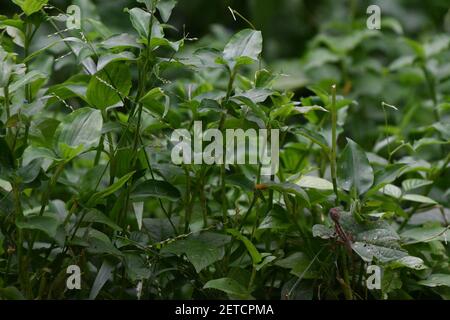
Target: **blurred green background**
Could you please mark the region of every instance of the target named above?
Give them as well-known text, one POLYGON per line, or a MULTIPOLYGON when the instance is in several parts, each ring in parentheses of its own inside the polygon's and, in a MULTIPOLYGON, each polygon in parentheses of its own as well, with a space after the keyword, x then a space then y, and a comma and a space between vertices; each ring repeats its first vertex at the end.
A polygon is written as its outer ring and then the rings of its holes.
MULTIPOLYGON (((264 40, 264 57, 268 62, 280 58, 299 57, 305 49, 308 40, 330 24, 340 22, 350 26, 359 18, 367 19, 366 8, 372 4, 380 5, 382 16, 393 17, 399 21, 407 35, 414 38, 427 33, 450 32, 450 17, 448 10, 450 2, 446 0, 432 0, 428 1, 414 0, 345 0, 341 1, 325 0, 179 0, 170 22, 182 33, 183 27, 193 37, 201 37, 218 31, 220 25, 231 32, 248 26, 241 18, 234 21, 228 7, 235 9, 252 22, 256 28, 263 32, 264 40)), ((97 13, 108 27, 122 31, 130 28, 129 18, 122 8, 130 8, 136 5, 136 0, 77 0, 71 1, 53 0, 49 2, 59 8, 65 8, 72 3, 80 5, 83 13, 97 13), (90 4, 94 3, 96 8, 90 4)), ((9 0, 1 0, 0 9, 1 14, 9 16, 20 9, 9 0)))

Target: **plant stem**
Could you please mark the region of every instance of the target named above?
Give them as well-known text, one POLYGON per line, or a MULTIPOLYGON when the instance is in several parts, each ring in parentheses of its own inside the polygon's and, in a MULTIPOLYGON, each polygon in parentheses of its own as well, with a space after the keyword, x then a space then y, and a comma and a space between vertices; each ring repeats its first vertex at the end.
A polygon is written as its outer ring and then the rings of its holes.
POLYGON ((336 197, 335 200, 335 205, 338 206, 339 204, 339 198, 337 186, 336 164, 337 148, 337 135, 336 131, 337 121, 336 98, 336 85, 332 85, 331 89, 332 91, 331 115, 332 129, 332 145, 330 159, 330 166, 333 188, 336 197))
MULTIPOLYGON (((23 249, 24 241, 24 237, 22 228, 17 228, 18 236, 17 243, 18 265, 18 275, 21 288, 24 292, 28 293, 28 283, 26 275, 27 274, 26 269, 26 263, 23 249)), ((19 221, 23 219, 23 215, 21 203, 20 196, 19 186, 14 182, 13 187, 14 200, 16 215, 15 220, 19 221)))
MULTIPOLYGON (((227 210, 228 206, 227 205, 226 190, 225 175, 225 171, 226 153, 227 152, 223 151, 223 160, 220 168, 221 188, 222 210, 223 223, 226 224, 227 222, 227 210)), ((219 124, 219 129, 223 134, 223 128, 226 116, 227 110, 224 105, 230 98, 233 87, 234 80, 235 76, 235 70, 229 70, 230 74, 229 80, 228 82, 226 95, 223 103, 222 104, 222 113, 221 118, 219 124)), ((224 138, 224 145, 226 145, 226 141, 224 138)))

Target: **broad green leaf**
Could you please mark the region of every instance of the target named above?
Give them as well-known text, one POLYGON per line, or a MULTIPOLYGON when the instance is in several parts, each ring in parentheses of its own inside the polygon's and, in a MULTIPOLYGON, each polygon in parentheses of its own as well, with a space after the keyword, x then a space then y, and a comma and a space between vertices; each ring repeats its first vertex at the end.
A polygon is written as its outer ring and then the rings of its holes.
POLYGON ((156 7, 158 10, 164 23, 167 23, 171 15, 172 11, 175 6, 177 2, 176 0, 161 0, 157 2, 156 7))
POLYGON ((24 164, 28 164, 32 162, 33 160, 38 159, 42 159, 57 160, 61 159, 55 154, 55 152, 49 149, 41 147, 36 147, 32 145, 30 145, 25 150, 23 156, 23 162, 24 164))
POLYGON ((326 140, 320 133, 303 128, 299 128, 301 129, 295 130, 295 133, 297 133, 307 138, 314 143, 318 145, 327 153, 328 153, 330 149, 326 140))
POLYGON ((258 70, 255 74, 255 87, 257 88, 261 88, 269 86, 273 81, 275 78, 275 76, 269 71, 265 69, 260 69, 262 70, 258 70))
POLYGON ((130 35, 126 33, 122 33, 122 34, 114 36, 111 37, 102 42, 102 44, 105 48, 109 49, 113 48, 126 47, 134 47, 139 49, 143 46, 137 42, 137 38, 134 36, 130 35))
POLYGON ((83 221, 86 222, 94 223, 98 223, 106 225, 117 231, 121 231, 122 229, 103 213, 100 211, 95 209, 91 209, 84 217, 83 221))
POLYGON ((2 47, 0 47, 0 88, 3 88, 8 85, 12 74, 13 74, 14 70, 16 66, 13 61, 11 54, 10 54, 5 51, 4 51, 2 47))
POLYGON ((48 1, 49 0, 12 0, 15 4, 19 5, 25 14, 29 16, 30 15, 40 10, 48 1))
POLYGON ((402 190, 396 186, 391 184, 386 184, 381 190, 384 194, 395 198, 398 199, 400 199, 402 195, 402 190))
POLYGON ((301 187, 294 183, 290 182, 285 182, 279 183, 269 182, 271 183, 266 183, 266 186, 270 189, 272 189, 285 194, 293 194, 300 197, 301 198, 306 201, 306 202, 309 206, 309 198, 307 194, 301 187))
POLYGON ((121 101, 128 95, 131 87, 131 76, 129 67, 126 64, 119 61, 111 63, 92 76, 89 82, 86 94, 87 99, 91 105, 99 109, 103 109, 113 105, 121 101))
POLYGON ((420 203, 431 204, 436 204, 438 203, 434 200, 428 197, 422 195, 416 194, 406 194, 402 196, 402 200, 411 201, 420 203))
POLYGON ((248 238, 241 234, 238 230, 234 229, 227 229, 226 232, 230 234, 237 239, 243 242, 252 259, 254 265, 258 264, 262 259, 261 255, 254 245, 248 238))
POLYGON ((164 92, 161 88, 157 87, 152 89, 143 96, 139 101, 141 103, 152 113, 157 116, 161 117, 165 117, 169 109, 169 98, 164 92))
POLYGON ((151 14, 150 13, 139 8, 133 8, 130 10, 126 9, 130 15, 130 17, 132 24, 134 28, 139 34, 142 38, 147 38, 148 34, 149 34, 149 30, 151 14))
POLYGON ((407 256, 407 253, 397 248, 392 248, 387 246, 375 245, 357 241, 352 244, 353 249, 364 261, 368 262, 372 262, 373 258, 375 258, 380 262, 384 263, 403 258, 407 256))
POLYGON ((235 95, 236 98, 240 97, 244 97, 251 100, 254 103, 259 103, 263 102, 270 96, 274 93, 274 91, 264 88, 255 88, 239 93, 235 95))
POLYGON ((425 186, 433 183, 432 181, 421 179, 407 179, 402 182, 402 187, 405 192, 425 186))
POLYGON ((389 264, 390 268, 397 269, 395 268, 400 268, 404 267, 417 270, 421 270, 426 268, 425 264, 424 266, 424 261, 420 258, 412 256, 406 256, 402 258, 394 261, 389 264))
POLYGON ((76 110, 63 119, 63 120, 59 125, 55 133, 55 140, 56 148, 59 154, 63 156, 65 146, 76 150, 78 155, 79 154, 93 147, 98 145, 100 139, 103 122, 101 111, 88 108, 87 107, 76 110))
POLYGON ((251 298, 250 294, 244 286, 240 284, 235 280, 231 278, 221 278, 212 280, 211 280, 206 283, 203 288, 206 289, 214 289, 222 291, 228 294, 236 297, 242 299, 247 299, 251 298))
POLYGON ((47 77, 42 73, 38 71, 34 70, 33 70, 20 77, 19 79, 11 83, 10 87, 9 85, 9 89, 10 93, 12 93, 23 87, 28 84, 38 79, 42 79, 47 77))
POLYGON ((418 283, 425 286, 430 287, 434 287, 445 286, 450 287, 450 274, 443 274, 437 273, 429 276, 427 279, 419 281, 418 283))
POLYGON ((406 241, 406 244, 410 244, 414 243, 435 241, 438 240, 442 241, 446 241, 446 239, 450 239, 450 232, 448 227, 443 227, 439 225, 432 226, 425 226, 412 228, 405 231, 399 235, 406 241))
POLYGON ((386 166, 386 167, 375 172, 374 185, 372 189, 378 189, 385 185, 385 184, 392 183, 395 179, 401 175, 407 166, 406 165, 397 163, 398 164, 394 164, 386 166))
POLYGON ((128 51, 122 51, 124 52, 116 53, 117 54, 112 53, 100 56, 100 57, 97 64, 97 71, 101 71, 104 68, 109 64, 113 62, 120 61, 126 61, 135 60, 135 58, 134 54, 128 51))
POLYGON ((295 182, 296 184, 303 188, 309 188, 321 190, 333 190, 333 186, 332 183, 325 179, 313 176, 302 176, 296 181, 295 182))
POLYGON ((73 242, 75 244, 79 244, 87 247, 88 251, 94 254, 108 254, 120 257, 122 256, 122 252, 117 249, 113 244, 110 239, 107 235, 95 229, 91 228, 79 228, 75 236, 77 236, 73 242))
POLYGON ((171 201, 175 201, 179 200, 181 196, 179 190, 168 182, 150 179, 141 183, 136 186, 132 192, 131 197, 132 201, 143 201, 153 197, 164 199, 171 201))
POLYGON ((372 186, 374 179, 373 170, 363 149, 353 141, 347 138, 347 145, 341 153, 338 162, 337 166, 338 182, 341 188, 347 191, 354 191, 356 194, 361 195, 365 193, 372 186))
POLYGON ((329 227, 327 227, 324 225, 321 224, 317 224, 312 227, 312 231, 313 237, 319 237, 323 239, 330 239, 334 237, 335 236, 335 232, 333 228, 329 227))
POLYGON ((188 259, 193 265, 197 273, 213 263, 222 259, 225 252, 224 245, 228 243, 231 239, 229 236, 211 232, 206 232, 199 235, 193 235, 185 239, 178 240, 168 244, 162 250, 162 252, 172 253, 178 255, 185 254, 188 259))
POLYGON ((55 237, 59 223, 58 219, 56 217, 48 215, 41 216, 37 216, 25 217, 24 220, 16 222, 17 227, 21 229, 38 230, 44 232, 49 236, 53 238, 55 237))
POLYGON ((292 224, 289 220, 287 211, 282 207, 278 205, 274 205, 272 209, 268 212, 266 216, 263 220, 259 226, 259 229, 286 229, 293 225, 292 224))
POLYGON ((236 65, 243 64, 247 64, 253 60, 258 60, 259 55, 262 50, 262 36, 260 31, 256 31, 251 29, 244 29, 233 36, 230 40, 226 45, 223 52, 223 58, 229 62, 232 69, 236 65), (239 61, 240 58, 250 58, 250 61, 246 59, 242 59, 239 61))
POLYGON ((301 252, 295 252, 284 258, 275 262, 275 265, 286 269, 290 269, 290 273, 298 277, 302 276, 303 279, 312 279, 317 278, 320 276, 312 267, 315 265, 310 265, 311 259, 305 253, 301 252))
POLYGON ((17 170, 17 174, 21 181, 21 182, 25 184, 33 182, 37 177, 39 174, 41 169, 42 161, 38 159, 36 159, 25 165, 24 165, 17 170))
MULTIPOLYGON (((357 222, 350 212, 341 211, 340 223, 345 232, 351 235, 353 240, 352 248, 365 262, 371 262, 374 258, 383 263, 389 262, 400 259, 409 255, 400 246, 400 238, 390 225, 385 220, 369 221, 362 223, 357 222)), ((315 225, 313 231, 316 236, 326 239, 333 237, 334 234, 333 229, 325 226, 315 225)))

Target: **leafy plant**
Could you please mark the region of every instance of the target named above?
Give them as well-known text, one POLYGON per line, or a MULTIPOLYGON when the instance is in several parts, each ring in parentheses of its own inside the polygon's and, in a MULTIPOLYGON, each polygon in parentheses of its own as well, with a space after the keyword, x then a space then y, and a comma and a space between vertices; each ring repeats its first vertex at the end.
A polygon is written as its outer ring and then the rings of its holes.
POLYGON ((198 41, 179 31, 170 23, 176 0, 139 0, 129 8, 118 8, 129 20, 122 30, 103 23, 92 1, 73 1, 82 8, 81 28, 67 29, 65 23, 70 16, 50 1, 13 1, 19 13, 0 17, 0 291, 1 299, 207 299, 382 299, 449 298, 449 149, 449 38, 438 33, 414 41, 395 18, 384 19, 383 31, 366 30, 364 16, 352 16, 353 24, 324 23, 306 43, 301 58, 295 61, 265 61, 265 26, 260 26, 232 8, 232 15, 247 27, 233 34, 223 32, 198 41), (264 176, 261 164, 238 164, 174 163, 171 158, 173 145, 171 135, 177 128, 196 138, 196 121, 202 122, 202 129, 216 129, 224 135, 228 129, 279 129, 280 166, 277 172, 264 176), (368 290, 366 268, 373 263, 383 269, 380 290, 368 290), (67 266, 78 265, 82 271, 80 290, 67 289, 67 266))

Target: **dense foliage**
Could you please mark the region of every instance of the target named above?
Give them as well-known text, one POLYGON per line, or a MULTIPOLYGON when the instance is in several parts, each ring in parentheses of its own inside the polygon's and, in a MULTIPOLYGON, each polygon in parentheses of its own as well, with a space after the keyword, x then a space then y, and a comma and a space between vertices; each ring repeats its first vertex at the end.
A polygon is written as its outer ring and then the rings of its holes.
MULTIPOLYGON (((86 0, 73 0, 81 9, 81 28, 68 29, 65 1, 11 0, 12 11, 0 16, 0 298, 53 299, 203 299, 207 298, 276 299, 450 299, 450 247, 448 243, 450 191, 450 46, 448 3, 433 0, 431 7, 414 16, 405 27, 395 16, 415 12, 396 1, 382 8, 381 31, 366 28, 366 6, 355 1, 347 14, 341 4, 313 4, 308 1, 279 1, 285 16, 292 5, 300 8, 305 26, 282 20, 293 29, 281 44, 275 40, 268 15, 278 1, 263 1, 260 9, 251 1, 252 17, 225 6, 222 13, 243 28, 237 32, 215 25, 212 31, 198 40, 189 34, 189 26, 170 26, 171 11, 180 22, 175 0, 142 0, 127 2, 127 8, 113 6, 86 0), (195 137, 194 122, 201 121, 204 129, 280 129, 280 167, 276 175, 261 175, 261 164, 174 164, 171 157, 174 129, 186 129, 195 137), (365 281, 369 264, 382 267, 381 289, 368 290, 365 281), (81 269, 81 289, 70 290, 66 284, 68 267, 74 265, 81 269), (329 19, 317 21, 306 11, 330 13, 329 19), (121 20, 119 24, 109 23, 107 13, 121 20), (284 51, 296 57, 277 59, 284 51), (270 35, 269 48, 263 40, 266 32, 270 35)), ((181 9, 189 1, 179 1, 181 9)))

